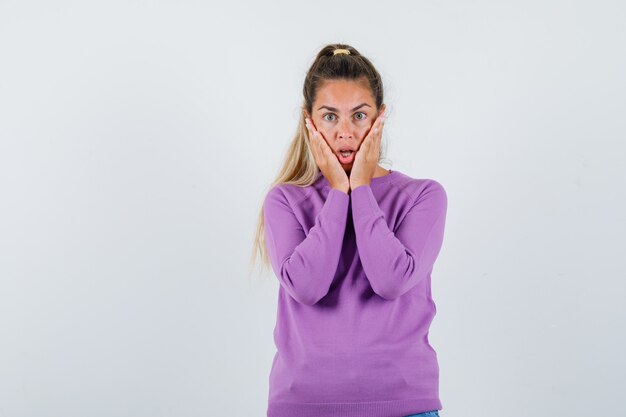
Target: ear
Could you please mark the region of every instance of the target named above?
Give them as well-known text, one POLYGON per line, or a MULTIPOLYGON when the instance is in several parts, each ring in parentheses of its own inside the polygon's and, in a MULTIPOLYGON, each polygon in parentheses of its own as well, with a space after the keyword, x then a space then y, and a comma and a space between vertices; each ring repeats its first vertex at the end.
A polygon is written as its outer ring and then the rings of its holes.
POLYGON ((382 112, 386 110, 386 104, 382 103, 384 104, 381 104, 381 108, 380 109, 379 114, 384 113, 382 112))

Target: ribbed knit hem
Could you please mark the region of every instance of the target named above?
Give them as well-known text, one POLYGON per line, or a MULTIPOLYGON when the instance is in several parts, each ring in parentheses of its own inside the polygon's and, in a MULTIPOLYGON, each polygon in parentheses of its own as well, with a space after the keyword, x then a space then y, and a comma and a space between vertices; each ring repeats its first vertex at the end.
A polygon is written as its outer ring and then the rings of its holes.
POLYGON ((435 410, 441 410, 442 406, 440 400, 436 398, 430 399, 420 399, 398 400, 375 402, 343 403, 269 403, 267 411, 267 417, 400 417, 435 410))

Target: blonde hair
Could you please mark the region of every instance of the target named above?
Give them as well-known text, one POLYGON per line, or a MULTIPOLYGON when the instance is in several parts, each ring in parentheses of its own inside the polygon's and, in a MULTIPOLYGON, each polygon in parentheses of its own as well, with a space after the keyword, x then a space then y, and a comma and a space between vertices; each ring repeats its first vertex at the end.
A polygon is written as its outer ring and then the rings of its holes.
MULTIPOLYGON (((274 186, 281 184, 290 184, 303 187, 313 184, 320 171, 309 147, 304 109, 310 116, 317 92, 323 81, 336 79, 359 80, 364 77, 369 83, 378 111, 383 103, 383 85, 380 75, 371 62, 354 48, 345 44, 330 44, 321 49, 306 75, 303 90, 304 99, 301 113, 296 131, 286 152, 282 166, 278 174, 265 191, 264 198, 274 186), (348 50, 350 54, 333 52, 338 49, 348 50)), ((260 254, 262 267, 269 269, 270 263, 265 242, 263 198, 261 202, 249 265, 250 273, 257 261, 257 255, 260 254)), ((381 147, 379 162, 383 157, 383 152, 381 147)))

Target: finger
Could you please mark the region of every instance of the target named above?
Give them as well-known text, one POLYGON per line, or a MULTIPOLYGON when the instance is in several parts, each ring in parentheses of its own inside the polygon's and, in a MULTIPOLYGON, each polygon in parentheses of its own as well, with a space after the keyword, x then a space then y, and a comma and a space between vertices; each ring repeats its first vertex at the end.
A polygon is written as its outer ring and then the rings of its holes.
POLYGON ((384 126, 385 117, 384 114, 381 114, 377 119, 374 124, 375 133, 381 131, 383 126, 384 126))
POLYGON ((322 155, 316 133, 314 129, 307 123, 307 130, 308 132, 307 137, 310 149, 316 162, 319 163, 320 157, 322 155))
POLYGON ((375 140, 375 136, 377 136, 381 131, 384 124, 384 119, 382 115, 379 115, 371 127, 365 139, 364 138, 364 143, 370 140, 375 140))
POLYGON ((321 146, 320 139, 320 133, 316 131, 313 127, 310 126, 308 127, 309 131, 309 139, 312 150, 317 158, 318 157, 322 155, 323 155, 323 150, 321 146))
POLYGON ((313 135, 313 131, 310 124, 309 125, 308 118, 306 120, 305 118, 305 123, 307 131, 308 131, 308 135, 307 136, 309 140, 311 140, 313 135))
POLYGON ((312 140, 314 141, 313 143, 318 159, 322 157, 323 155, 323 149, 320 142, 317 132, 314 132, 313 135, 312 140))
POLYGON ((384 113, 379 114, 374 123, 372 127, 373 128, 379 127, 384 121, 385 117, 385 113, 383 112, 384 113))
POLYGON ((375 136, 375 140, 379 140, 382 136, 382 132, 384 125, 385 119, 384 114, 377 119, 373 127, 374 134, 375 136))
POLYGON ((329 158, 335 157, 330 147, 323 136, 322 133, 315 129, 312 122, 309 118, 305 118, 305 120, 307 127, 311 133, 311 139, 314 143, 317 151, 319 152, 319 157, 323 156, 329 158))
POLYGON ((318 132, 314 130, 313 135, 313 140, 315 143, 315 149, 317 150, 317 154, 321 157, 322 156, 324 156, 324 149, 322 146, 322 141, 318 132))
POLYGON ((306 117, 305 120, 305 122, 307 126, 308 129, 312 131, 317 131, 317 130, 311 119, 308 117, 306 117))
POLYGON ((382 139, 382 130, 384 126, 384 122, 378 127, 373 140, 373 145, 374 151, 375 151, 377 155, 379 153, 382 139))
POLYGON ((321 138, 321 134, 315 128, 311 123, 310 121, 307 121, 307 127, 310 133, 311 139, 311 140, 315 141, 315 142, 320 140, 321 138))
POLYGON ((318 132, 317 136, 318 136, 320 145, 321 153, 322 151, 323 155, 330 159, 334 157, 333 151, 320 132, 318 132))
POLYGON ((374 151, 378 152, 382 136, 382 128, 384 125, 384 120, 379 117, 374 123, 371 128, 369 132, 361 145, 361 148, 365 154, 373 153, 374 151))

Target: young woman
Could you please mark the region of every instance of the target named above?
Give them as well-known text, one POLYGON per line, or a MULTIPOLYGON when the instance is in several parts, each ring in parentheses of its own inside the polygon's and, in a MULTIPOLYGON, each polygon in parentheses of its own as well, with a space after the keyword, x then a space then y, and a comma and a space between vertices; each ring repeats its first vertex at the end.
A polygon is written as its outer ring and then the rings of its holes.
POLYGON ((268 417, 366 417, 437 416, 442 406, 439 396, 439 369, 436 352, 428 341, 429 327, 437 311, 431 295, 431 271, 442 246, 447 206, 446 192, 440 183, 432 179, 415 179, 398 171, 385 169, 379 165, 385 110, 381 77, 370 61, 350 45, 332 44, 322 48, 305 77, 302 116, 281 171, 266 195, 260 215, 255 244, 266 265, 270 264, 279 281, 278 308, 274 339, 277 349, 269 376, 268 417))

